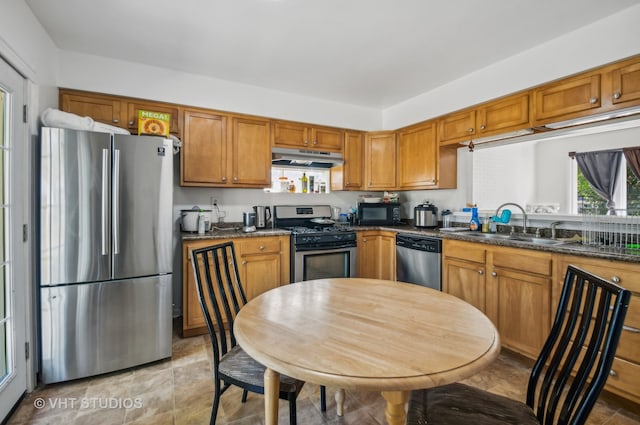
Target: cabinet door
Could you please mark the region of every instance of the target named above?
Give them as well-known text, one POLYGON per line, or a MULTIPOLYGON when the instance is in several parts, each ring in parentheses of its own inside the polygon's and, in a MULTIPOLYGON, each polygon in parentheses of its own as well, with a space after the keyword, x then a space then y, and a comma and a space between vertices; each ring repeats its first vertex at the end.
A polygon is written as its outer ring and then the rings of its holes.
POLYGON ((271 185, 271 146, 269 141, 270 121, 251 118, 234 117, 232 121, 232 139, 231 144, 232 148, 232 184, 241 186, 267 187, 271 185))
POLYGON ((341 152, 343 150, 344 134, 343 130, 323 127, 312 127, 310 139, 311 143, 310 147, 321 150, 341 152))
POLYGON ((618 107, 625 107, 640 104, 640 61, 613 70, 611 75, 612 83, 612 103, 618 107))
POLYGON ((181 185, 188 186, 220 186, 228 183, 227 170, 227 117, 225 116, 186 110, 184 114, 185 127, 183 145, 181 152, 181 185))
POLYGON ((471 304, 483 312, 485 312, 485 264, 474 263, 450 259, 443 260, 443 275, 442 277, 443 291, 459 298, 471 304))
POLYGON ((378 278, 378 265, 377 261, 379 248, 379 241, 376 235, 371 232, 358 232, 357 237, 357 261, 358 277, 367 278, 378 278))
POLYGON ((601 107, 601 78, 599 73, 594 73, 567 79, 555 84, 547 84, 540 88, 534 90, 535 114, 535 123, 540 124, 587 115, 593 110, 601 107))
POLYGON ((439 143, 442 145, 457 143, 468 140, 476 134, 475 123, 475 110, 469 110, 450 114, 439 120, 439 126, 438 131, 439 143))
POLYGON ((142 110, 170 114, 171 118, 170 123, 170 133, 180 135, 181 133, 181 115, 178 107, 159 103, 139 101, 129 101, 127 104, 127 128, 134 134, 138 134, 138 111, 142 110))
POLYGON ((437 184, 438 168, 438 146, 436 138, 436 130, 434 122, 427 125, 400 132, 398 142, 398 176, 400 189, 420 189, 432 187, 437 184))
POLYGON ((247 299, 250 300, 263 293, 279 286, 283 283, 283 277, 281 274, 281 262, 280 253, 268 253, 266 254, 243 254, 240 259, 239 271, 247 299))
POLYGON ((396 166, 397 156, 396 137, 395 133, 387 132, 367 133, 365 145, 365 158, 366 190, 384 190, 396 188, 396 166))
POLYGON ((377 263, 379 264, 379 273, 377 277, 380 279, 392 280, 396 280, 396 254, 395 233, 390 233, 384 232, 379 237, 379 250, 377 263))
POLYGON ((60 96, 60 110, 82 116, 87 116, 98 122, 123 127, 121 113, 122 101, 118 98, 111 98, 107 96, 94 96, 69 93, 61 91, 60 96))
POLYGON ((497 326, 503 345, 531 358, 537 358, 550 330, 549 320, 551 316, 550 307, 550 298, 551 278, 516 272, 510 270, 494 268, 490 278, 497 287, 498 299, 498 321, 497 326))
POLYGON ((299 149, 310 146, 310 136, 308 127, 302 124, 290 122, 276 121, 273 124, 273 145, 281 147, 295 148, 299 149))
POLYGON ((514 131, 531 127, 530 95, 527 93, 512 96, 485 104, 477 109, 477 133, 479 137, 498 133, 514 131))
POLYGON ((331 175, 331 190, 361 190, 363 186, 363 167, 364 145, 364 137, 362 133, 352 132, 346 132, 344 144, 344 165, 332 167, 330 171, 331 175))

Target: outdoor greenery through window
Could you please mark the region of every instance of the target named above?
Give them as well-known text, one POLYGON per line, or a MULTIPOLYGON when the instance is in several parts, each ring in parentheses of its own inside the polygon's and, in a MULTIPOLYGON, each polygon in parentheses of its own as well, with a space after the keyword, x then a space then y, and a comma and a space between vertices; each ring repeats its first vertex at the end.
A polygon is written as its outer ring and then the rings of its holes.
MULTIPOLYGON (((626 180, 619 179, 616 191, 620 196, 616 197, 623 200, 623 205, 616 204, 616 209, 626 210, 626 215, 632 215, 636 216, 640 215, 640 182, 636 177, 623 159, 622 166, 626 172, 626 180)), ((606 201, 596 193, 581 172, 577 167, 577 199, 578 213, 583 214, 606 215, 608 210, 606 206, 606 201)))

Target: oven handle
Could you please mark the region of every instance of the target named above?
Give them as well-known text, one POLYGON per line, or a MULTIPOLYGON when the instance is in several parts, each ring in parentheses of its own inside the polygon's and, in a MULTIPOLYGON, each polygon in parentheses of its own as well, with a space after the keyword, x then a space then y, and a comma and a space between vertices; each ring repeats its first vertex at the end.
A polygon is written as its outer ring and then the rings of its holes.
POLYGON ((354 242, 351 242, 340 245, 328 247, 328 249, 320 247, 314 246, 296 246, 295 252, 307 252, 312 251, 331 252, 335 252, 341 250, 345 248, 356 248, 357 244, 354 242))

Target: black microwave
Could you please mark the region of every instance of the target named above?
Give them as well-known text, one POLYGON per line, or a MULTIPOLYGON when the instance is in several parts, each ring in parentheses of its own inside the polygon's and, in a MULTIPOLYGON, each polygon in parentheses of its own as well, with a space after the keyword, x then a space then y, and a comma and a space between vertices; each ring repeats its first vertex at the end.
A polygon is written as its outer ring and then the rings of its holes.
POLYGON ((358 223, 362 225, 401 225, 400 208, 400 204, 382 203, 360 203, 358 206, 358 223))

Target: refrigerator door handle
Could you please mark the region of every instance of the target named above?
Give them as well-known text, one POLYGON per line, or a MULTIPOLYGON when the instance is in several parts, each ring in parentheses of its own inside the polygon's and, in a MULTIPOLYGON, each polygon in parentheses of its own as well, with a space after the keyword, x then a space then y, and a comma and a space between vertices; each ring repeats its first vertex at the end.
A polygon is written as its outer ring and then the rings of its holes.
POLYGON ((109 207, 109 149, 102 149, 102 193, 101 208, 102 212, 101 217, 101 235, 102 255, 109 255, 109 243, 110 243, 108 227, 109 225, 108 221, 109 215, 108 207, 109 207))
POLYGON ((119 200, 120 196, 119 189, 120 157, 120 149, 114 149, 114 158, 113 179, 112 183, 113 189, 113 214, 112 218, 113 224, 113 251, 114 255, 119 254, 119 222, 120 218, 119 211, 119 200))

